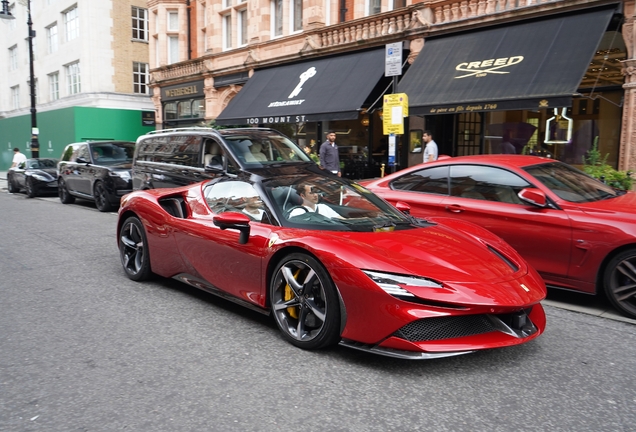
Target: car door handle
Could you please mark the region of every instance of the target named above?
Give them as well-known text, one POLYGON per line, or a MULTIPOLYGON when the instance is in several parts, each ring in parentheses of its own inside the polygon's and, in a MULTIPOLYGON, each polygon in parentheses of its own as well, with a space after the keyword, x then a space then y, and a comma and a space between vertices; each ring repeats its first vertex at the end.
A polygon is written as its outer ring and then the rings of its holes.
POLYGON ((464 210, 461 206, 456 204, 451 204, 453 205, 447 205, 445 208, 446 210, 451 212, 454 213, 460 213, 464 211, 464 210))

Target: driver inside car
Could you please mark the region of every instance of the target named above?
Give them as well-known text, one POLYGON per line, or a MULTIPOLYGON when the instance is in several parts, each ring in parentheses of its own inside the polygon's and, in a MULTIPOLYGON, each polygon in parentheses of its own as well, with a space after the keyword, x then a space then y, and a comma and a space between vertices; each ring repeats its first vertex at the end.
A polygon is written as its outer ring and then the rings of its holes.
POLYGON ((310 212, 314 212, 329 218, 333 218, 342 219, 342 216, 337 213, 326 204, 318 203, 320 196, 317 189, 313 185, 306 183, 302 183, 296 186, 296 191, 303 200, 302 205, 292 210, 289 215, 290 218, 310 212))

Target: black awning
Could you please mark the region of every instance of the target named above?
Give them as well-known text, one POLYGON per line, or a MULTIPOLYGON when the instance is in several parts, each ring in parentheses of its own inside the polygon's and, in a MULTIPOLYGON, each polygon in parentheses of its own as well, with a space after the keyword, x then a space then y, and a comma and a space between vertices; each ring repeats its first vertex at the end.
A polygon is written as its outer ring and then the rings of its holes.
POLYGON ((572 96, 576 91, 590 63, 615 10, 611 8, 572 14, 533 21, 517 23, 484 30, 426 40, 422 50, 398 86, 399 92, 408 94, 410 114, 439 114, 478 111, 534 109, 570 106, 572 96))
POLYGON ((323 58, 259 70, 249 79, 243 88, 216 119, 216 123, 221 125, 240 124, 293 123, 299 122, 356 119, 360 108, 384 74, 384 49, 331 57, 323 58))

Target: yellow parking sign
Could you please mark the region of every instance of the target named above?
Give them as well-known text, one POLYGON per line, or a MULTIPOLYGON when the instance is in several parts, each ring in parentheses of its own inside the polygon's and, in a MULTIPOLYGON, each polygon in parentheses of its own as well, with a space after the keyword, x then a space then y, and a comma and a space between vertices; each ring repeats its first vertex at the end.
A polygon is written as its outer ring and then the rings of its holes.
POLYGON ((386 94, 383 98, 383 133, 386 135, 394 134, 399 135, 404 134, 404 123, 403 119, 408 116, 408 96, 404 93, 398 93, 396 94, 386 94))

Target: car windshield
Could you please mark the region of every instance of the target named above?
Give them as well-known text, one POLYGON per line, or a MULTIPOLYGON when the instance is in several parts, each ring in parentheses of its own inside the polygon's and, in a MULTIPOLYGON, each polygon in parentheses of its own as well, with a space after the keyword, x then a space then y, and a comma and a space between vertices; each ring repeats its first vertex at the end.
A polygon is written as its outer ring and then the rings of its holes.
POLYGON ((225 130, 223 136, 227 144, 238 160, 246 164, 261 165, 268 165, 291 162, 311 162, 310 157, 293 142, 284 136, 273 131, 237 131, 225 130))
POLYGON ((57 164, 57 160, 53 159, 36 159, 38 160, 33 160, 29 161, 28 168, 33 169, 39 169, 56 168, 57 164))
POLYGON ((332 178, 314 174, 298 176, 282 177, 263 182, 264 189, 283 225, 292 227, 339 231, 375 232, 408 229, 414 228, 414 221, 358 184, 346 182, 336 177, 332 178))
POLYGON ((96 143, 90 145, 92 159, 95 164, 102 165, 114 165, 132 162, 134 151, 134 143, 126 142, 110 142, 108 143, 96 143))
POLYGON ((619 192, 579 170, 566 164, 558 162, 553 162, 527 167, 523 169, 547 187, 556 195, 563 200, 576 203, 591 202, 615 197, 619 195, 619 192))

